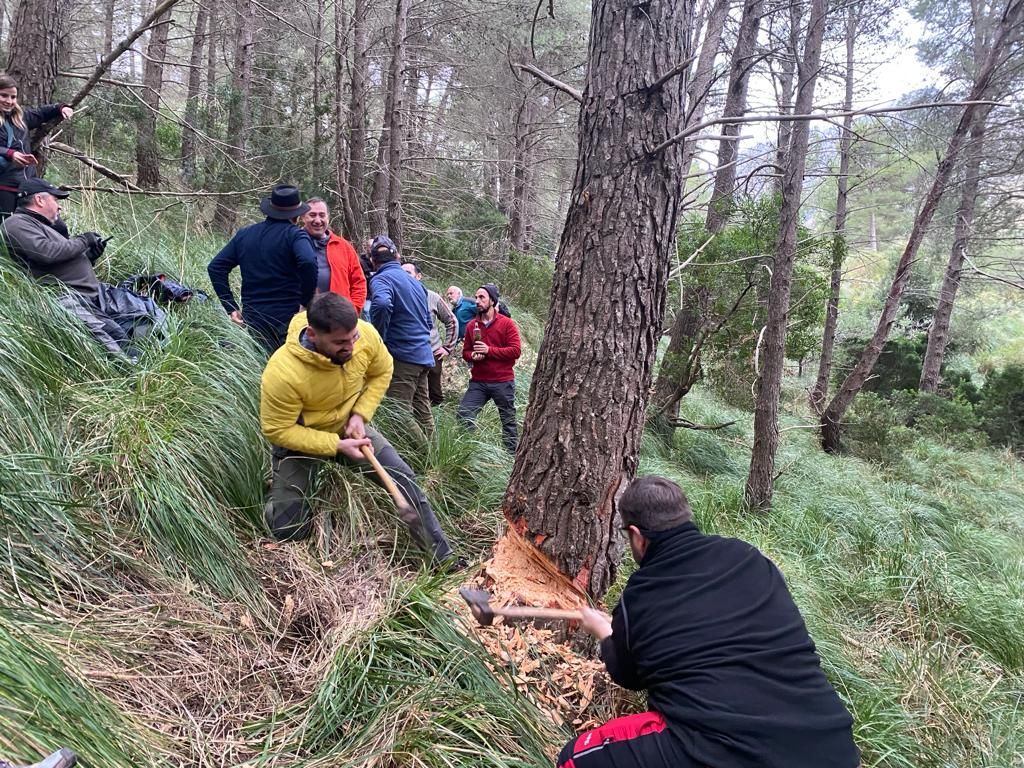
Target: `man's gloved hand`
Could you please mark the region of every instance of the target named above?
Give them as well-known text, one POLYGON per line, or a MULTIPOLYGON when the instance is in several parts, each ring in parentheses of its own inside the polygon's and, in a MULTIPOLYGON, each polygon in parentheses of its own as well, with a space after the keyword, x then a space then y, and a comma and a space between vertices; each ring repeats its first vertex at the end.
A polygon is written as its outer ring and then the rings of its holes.
POLYGON ((95 262, 103 253, 106 247, 106 242, 101 237, 99 233, 93 232, 85 232, 78 236, 86 243, 88 250, 88 256, 91 262, 95 262))

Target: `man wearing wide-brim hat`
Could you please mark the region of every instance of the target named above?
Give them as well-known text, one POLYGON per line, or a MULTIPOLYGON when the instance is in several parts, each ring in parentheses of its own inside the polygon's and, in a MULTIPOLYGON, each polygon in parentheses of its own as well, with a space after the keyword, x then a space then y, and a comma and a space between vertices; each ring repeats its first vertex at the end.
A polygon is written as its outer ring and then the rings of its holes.
POLYGON ((284 343, 289 322, 294 315, 309 304, 316 289, 317 261, 313 244, 308 234, 296 224, 297 219, 309 210, 309 206, 302 203, 299 189, 289 185, 277 185, 271 195, 260 202, 260 209, 267 219, 240 229, 208 265, 208 273, 215 292, 232 321, 243 326, 271 353, 284 343), (236 266, 241 268, 241 308, 229 286, 229 274, 236 266))

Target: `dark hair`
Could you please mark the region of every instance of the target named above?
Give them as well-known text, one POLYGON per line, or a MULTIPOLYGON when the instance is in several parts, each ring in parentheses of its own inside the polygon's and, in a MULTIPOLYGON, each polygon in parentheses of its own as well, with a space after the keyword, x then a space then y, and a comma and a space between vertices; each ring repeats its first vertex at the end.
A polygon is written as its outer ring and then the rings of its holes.
POLYGON ((330 333, 337 330, 350 331, 356 327, 358 319, 358 315, 353 304, 348 298, 336 293, 323 293, 313 299, 307 312, 307 319, 310 326, 319 333, 330 333))
POLYGON ((618 507, 624 529, 634 525, 643 531, 661 531, 676 527, 692 520, 692 512, 685 494, 677 484, 665 478, 651 475, 638 478, 631 483, 618 502, 618 507))
POLYGON ((420 276, 422 273, 418 263, 414 261, 405 261, 404 263, 412 266, 416 275, 420 276))

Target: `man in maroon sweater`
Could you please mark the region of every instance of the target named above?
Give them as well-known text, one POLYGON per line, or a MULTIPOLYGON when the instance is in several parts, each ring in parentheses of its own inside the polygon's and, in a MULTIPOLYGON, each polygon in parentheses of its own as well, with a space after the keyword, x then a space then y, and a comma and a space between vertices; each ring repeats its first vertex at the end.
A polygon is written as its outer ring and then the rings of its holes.
POLYGON ((499 294, 496 286, 491 282, 480 287, 476 292, 477 317, 467 323, 463 347, 463 357, 471 366, 471 380, 458 408, 458 417, 472 430, 475 419, 488 400, 492 400, 497 408, 502 426, 504 446, 513 454, 517 446, 517 431, 515 401, 515 385, 513 367, 521 352, 518 328, 512 320, 497 311, 499 294))

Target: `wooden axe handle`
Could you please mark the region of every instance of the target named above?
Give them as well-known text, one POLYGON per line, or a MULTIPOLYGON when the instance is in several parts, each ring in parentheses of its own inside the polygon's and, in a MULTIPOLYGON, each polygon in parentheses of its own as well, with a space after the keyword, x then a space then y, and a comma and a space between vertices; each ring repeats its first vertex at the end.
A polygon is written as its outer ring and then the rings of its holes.
POLYGON ((510 606, 508 607, 495 607, 491 609, 492 613, 497 616, 503 616, 513 618, 542 618, 573 620, 579 621, 583 618, 580 611, 576 610, 520 606, 510 606))
POLYGON ((365 445, 361 447, 361 453, 373 467, 376 473, 399 508, 407 508, 409 504, 389 474, 376 457, 370 447, 365 445))

